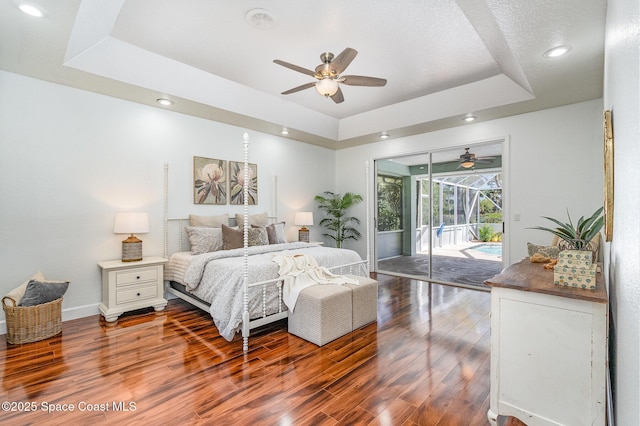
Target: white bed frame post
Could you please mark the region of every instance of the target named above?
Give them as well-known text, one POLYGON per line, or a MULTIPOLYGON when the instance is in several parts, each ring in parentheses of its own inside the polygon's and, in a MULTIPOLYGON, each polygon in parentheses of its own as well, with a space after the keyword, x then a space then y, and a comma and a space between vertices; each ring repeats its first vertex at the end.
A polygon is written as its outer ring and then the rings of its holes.
POLYGON ((163 227, 164 249, 164 258, 169 259, 168 234, 168 178, 169 164, 165 162, 163 168, 164 173, 163 192, 164 199, 163 212, 163 227))
POLYGON ((249 165, 248 161, 249 145, 249 135, 245 132, 243 135, 244 161, 243 201, 243 211, 244 263, 244 271, 243 314, 242 326, 243 344, 243 351, 248 351, 248 340, 250 332, 250 317, 248 303, 249 282, 248 281, 248 233, 249 229, 248 212, 248 205, 249 165))

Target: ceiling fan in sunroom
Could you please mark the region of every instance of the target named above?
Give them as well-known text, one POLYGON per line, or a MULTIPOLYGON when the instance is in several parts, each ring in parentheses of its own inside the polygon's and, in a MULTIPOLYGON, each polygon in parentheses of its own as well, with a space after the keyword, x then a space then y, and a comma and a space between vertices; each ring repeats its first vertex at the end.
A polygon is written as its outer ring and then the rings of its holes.
POLYGON ((322 53, 320 56, 322 63, 316 67, 314 71, 277 59, 272 62, 298 72, 314 77, 317 81, 307 83, 282 92, 283 96, 289 94, 304 90, 315 86, 318 93, 323 96, 329 97, 336 103, 340 103, 344 101, 344 97, 340 85, 380 87, 386 85, 386 79, 365 76, 349 75, 342 76, 341 74, 351 63, 358 53, 355 49, 347 48, 338 55, 334 57, 333 53, 329 52, 322 53))
POLYGON ((496 157, 489 156, 485 157, 478 157, 473 153, 469 152, 470 148, 465 148, 465 153, 459 156, 459 164, 458 168, 466 169, 470 169, 474 167, 476 163, 481 164, 479 163, 486 164, 490 164, 494 161, 496 157))

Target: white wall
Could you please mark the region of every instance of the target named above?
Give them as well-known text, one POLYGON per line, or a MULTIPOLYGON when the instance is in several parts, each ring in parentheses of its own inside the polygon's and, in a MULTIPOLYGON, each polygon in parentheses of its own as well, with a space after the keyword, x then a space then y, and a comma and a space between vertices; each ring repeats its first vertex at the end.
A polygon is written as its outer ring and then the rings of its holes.
MULTIPOLYGON (((537 225, 548 225, 541 216, 565 218, 567 207, 575 220, 582 215, 591 215, 602 203, 603 181, 602 105, 601 99, 587 102, 556 108, 399 139, 345 149, 338 151, 336 166, 337 191, 342 193, 348 191, 365 194, 365 162, 369 161, 373 170, 373 159, 458 146, 461 151, 475 142, 507 138, 509 147, 508 157, 503 157, 506 183, 506 211, 510 220, 516 214, 520 214, 521 221, 508 220, 505 237, 505 255, 513 264, 527 255, 526 242, 545 244, 551 242, 551 235, 541 231, 526 229, 537 225)), ((348 242, 345 247, 358 249, 363 255, 366 251, 365 237, 355 243, 348 242)), ((352 213, 364 219, 367 207, 360 205, 352 213)), ((373 199, 373 185, 371 180, 369 200, 373 199)))
POLYGON ((608 273, 612 315, 611 320, 612 332, 610 336, 613 348, 611 361, 614 389, 616 423, 620 425, 640 425, 640 343, 639 339, 640 319, 640 171, 637 164, 640 153, 640 5, 637 0, 608 0, 605 59, 604 108, 612 110, 614 133, 614 225, 612 241, 605 251, 605 269, 608 273))
MULTIPOLYGON (((169 217, 185 217, 190 213, 201 214, 242 213, 242 206, 206 206, 193 204, 193 155, 236 161, 243 161, 242 128, 184 115, 0 71, 0 269, 4 278, 0 281, 1 296, 39 270, 52 279, 69 279, 71 283, 63 303, 63 320, 99 313, 96 306, 100 303, 100 274, 97 261, 120 258, 122 235, 112 234, 114 216, 117 211, 140 210, 149 212, 151 233, 140 235, 145 256, 163 254, 163 196, 164 164, 169 163, 169 217)), ((293 213, 298 210, 316 210, 314 196, 335 186, 335 151, 256 132, 250 132, 250 162, 258 164, 259 186, 259 204, 250 208, 251 213, 267 212, 274 214, 273 180, 276 174, 278 183, 278 216, 288 223, 287 238, 297 241, 297 227, 293 227, 293 213)), ((311 239, 322 240, 320 227, 311 227, 311 239)), ((5 333, 2 321, 0 332, 5 333)))

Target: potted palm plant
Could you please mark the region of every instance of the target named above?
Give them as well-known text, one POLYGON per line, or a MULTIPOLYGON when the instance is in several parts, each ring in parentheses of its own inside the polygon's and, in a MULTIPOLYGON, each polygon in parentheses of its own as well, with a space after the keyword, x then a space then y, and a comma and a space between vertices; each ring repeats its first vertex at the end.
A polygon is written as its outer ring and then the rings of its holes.
POLYGON ((560 238, 560 241, 558 245, 561 250, 590 250, 595 252, 597 249, 592 241, 600 231, 604 225, 603 207, 599 207, 589 218, 580 217, 575 226, 567 209, 568 222, 564 223, 556 219, 549 217, 542 217, 558 225, 557 229, 538 226, 531 229, 537 229, 549 232, 560 238))
POLYGON ((330 191, 326 191, 321 195, 317 195, 314 200, 319 203, 319 209, 325 212, 328 215, 320 221, 320 225, 325 227, 333 233, 324 233, 323 235, 328 237, 334 240, 337 248, 341 248, 344 241, 350 239, 356 240, 361 236, 360 232, 350 224, 360 224, 360 220, 356 217, 351 216, 347 216, 347 210, 354 205, 362 201, 362 197, 360 195, 348 192, 343 195, 334 193, 330 191))

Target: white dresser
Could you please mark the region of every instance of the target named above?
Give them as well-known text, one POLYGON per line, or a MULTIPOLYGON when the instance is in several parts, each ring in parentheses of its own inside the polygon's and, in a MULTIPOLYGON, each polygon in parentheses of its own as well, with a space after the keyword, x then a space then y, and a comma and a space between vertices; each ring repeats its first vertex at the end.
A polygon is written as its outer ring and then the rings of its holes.
POLYGON ((542 264, 531 263, 528 258, 505 269, 501 274, 486 281, 491 288, 491 390, 489 420, 493 425, 502 423, 504 416, 514 416, 529 426, 542 425, 606 425, 606 378, 608 366, 607 348, 608 324, 608 301, 602 273, 597 274, 596 290, 586 290, 553 285, 553 270, 545 270, 542 264))
POLYGON ((168 303, 164 297, 163 272, 167 259, 160 257, 146 257, 142 261, 124 262, 117 260, 105 261, 97 263, 102 270, 102 302, 99 306, 100 312, 107 322, 115 322, 120 315, 124 312, 153 306, 156 311, 162 311, 168 303))

